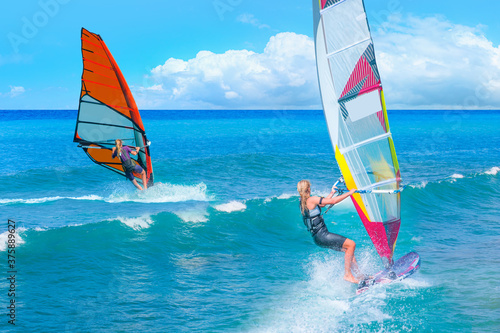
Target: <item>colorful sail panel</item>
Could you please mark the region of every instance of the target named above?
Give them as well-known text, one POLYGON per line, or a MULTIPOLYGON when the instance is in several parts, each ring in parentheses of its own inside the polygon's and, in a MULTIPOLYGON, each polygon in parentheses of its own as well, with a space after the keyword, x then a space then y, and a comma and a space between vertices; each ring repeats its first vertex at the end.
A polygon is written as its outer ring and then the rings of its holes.
MULTIPOLYGON (((153 185, 153 172, 148 142, 143 123, 136 104, 128 86, 116 62, 101 37, 82 28, 81 35, 81 42, 83 65, 82 81, 78 115, 74 138, 74 142, 78 142, 80 147, 85 151, 92 161, 106 168, 125 176, 119 157, 111 158, 111 150, 116 139, 122 139, 125 145, 141 148, 138 154, 131 159, 146 171, 148 187, 153 185)), ((138 182, 143 183, 139 174, 134 174, 138 182)))
POLYGON ((363 2, 362 0, 313 0, 315 45, 318 75, 324 112, 337 162, 348 188, 362 190, 383 190, 387 193, 357 193, 352 196, 353 203, 378 253, 387 267, 393 263, 392 259, 400 224, 400 193, 388 193, 399 189, 401 177, 388 120, 382 85, 375 57, 375 53, 363 2))

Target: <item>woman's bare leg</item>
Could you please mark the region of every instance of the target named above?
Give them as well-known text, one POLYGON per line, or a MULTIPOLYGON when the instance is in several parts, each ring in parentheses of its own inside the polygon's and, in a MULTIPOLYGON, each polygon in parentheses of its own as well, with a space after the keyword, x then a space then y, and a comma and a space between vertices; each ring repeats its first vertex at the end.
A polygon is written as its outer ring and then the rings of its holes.
POLYGON ((141 174, 142 179, 144 187, 144 189, 147 189, 146 174, 144 170, 143 170, 141 174))
POLYGON ((357 271, 358 268, 357 263, 355 260, 354 256, 355 246, 356 246, 355 242, 349 239, 348 239, 344 242, 343 247, 344 252, 345 250, 345 272, 344 279, 347 281, 354 283, 359 283, 359 282, 353 275, 351 271, 351 268, 354 261, 354 266, 357 271))
POLYGON ((363 274, 359 269, 358 262, 356 261, 356 257, 354 254, 352 257, 352 262, 351 269, 357 277, 358 276, 363 276, 363 274))
POLYGON ((135 178, 133 181, 132 179, 132 183, 140 190, 142 190, 142 188, 136 180, 135 178))

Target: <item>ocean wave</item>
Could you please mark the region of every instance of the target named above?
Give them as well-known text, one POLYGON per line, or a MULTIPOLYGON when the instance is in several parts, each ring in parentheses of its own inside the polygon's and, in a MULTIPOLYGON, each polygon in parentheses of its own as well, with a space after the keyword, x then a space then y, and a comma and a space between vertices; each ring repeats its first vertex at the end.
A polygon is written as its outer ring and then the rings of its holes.
POLYGON ((472 179, 476 177, 479 177, 487 175, 492 176, 490 175, 496 176, 500 170, 500 167, 493 167, 483 172, 479 172, 467 174, 455 173, 450 176, 443 179, 431 181, 425 180, 418 183, 412 184, 408 184, 409 187, 417 189, 422 189, 426 188, 426 186, 430 184, 453 183, 457 182, 458 180, 467 179, 472 179))
POLYGON ((214 199, 207 193, 207 187, 203 182, 196 185, 177 185, 165 183, 158 183, 146 191, 135 191, 131 192, 129 188, 117 190, 108 197, 104 197, 96 195, 88 195, 77 197, 58 196, 26 199, 0 199, 0 204, 38 204, 55 201, 64 200, 77 200, 100 201, 111 203, 129 202, 150 203, 160 203, 190 201, 209 201, 214 199))
POLYGON ((206 209, 187 209, 189 210, 176 211, 173 213, 185 222, 191 222, 198 223, 207 222, 208 220, 208 213, 206 209))
POLYGON ((280 200, 287 199, 288 199, 292 197, 297 197, 300 195, 296 194, 283 193, 284 194, 282 194, 276 198, 280 200))
POLYGON ((485 172, 485 174, 490 175, 497 175, 500 170, 500 167, 492 167, 492 168, 485 172))
POLYGON ((154 222, 151 216, 147 215, 146 215, 134 218, 117 217, 116 220, 118 220, 122 223, 135 230, 140 230, 149 228, 153 223, 154 222))
POLYGON ((247 207, 244 202, 234 201, 230 201, 230 202, 223 204, 218 205, 213 207, 216 209, 216 210, 229 213, 237 211, 244 211, 247 207))
POLYGON ((85 195, 87 196, 75 197, 63 197, 59 196, 51 197, 33 198, 29 199, 0 199, 0 204, 14 204, 18 203, 27 204, 36 204, 48 202, 52 201, 65 200, 89 200, 94 201, 103 200, 105 199, 101 197, 96 195, 85 195))
POLYGON ((207 194, 207 187, 203 182, 195 185, 178 185, 166 183, 156 183, 154 186, 145 191, 135 191, 133 192, 117 191, 104 200, 105 201, 111 203, 128 202, 151 203, 164 203, 171 202, 194 201, 209 201, 214 199, 207 194))
MULTIPOLYGON (((0 252, 6 251, 9 243, 8 242, 10 233, 7 231, 1 234, 0 235, 0 252)), ((22 239, 21 234, 23 232, 27 230, 24 228, 18 228, 16 229, 15 238, 15 243, 16 247, 20 245, 25 243, 26 242, 22 239)))
POLYGON ((264 203, 266 203, 270 202, 274 199, 281 200, 285 200, 289 199, 293 197, 297 197, 299 196, 298 194, 282 193, 281 195, 268 197, 264 200, 264 203))
POLYGON ((409 184, 408 186, 412 188, 421 189, 425 188, 429 182, 427 181, 423 181, 417 184, 409 184))

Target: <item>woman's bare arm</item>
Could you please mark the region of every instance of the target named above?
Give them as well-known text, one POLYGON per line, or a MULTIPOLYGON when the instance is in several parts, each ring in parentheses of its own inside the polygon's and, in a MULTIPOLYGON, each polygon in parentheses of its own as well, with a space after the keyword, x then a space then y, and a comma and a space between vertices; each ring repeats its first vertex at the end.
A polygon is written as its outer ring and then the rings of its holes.
MULTIPOLYGON (((320 206, 321 207, 323 207, 327 205, 336 204, 342 201, 356 192, 354 188, 347 193, 334 197, 329 197, 323 198, 322 202, 320 206)), ((319 205, 319 199, 317 204, 319 205)))
POLYGON ((140 149, 140 147, 135 147, 135 151, 131 151, 131 154, 136 155, 137 155, 137 154, 140 149))

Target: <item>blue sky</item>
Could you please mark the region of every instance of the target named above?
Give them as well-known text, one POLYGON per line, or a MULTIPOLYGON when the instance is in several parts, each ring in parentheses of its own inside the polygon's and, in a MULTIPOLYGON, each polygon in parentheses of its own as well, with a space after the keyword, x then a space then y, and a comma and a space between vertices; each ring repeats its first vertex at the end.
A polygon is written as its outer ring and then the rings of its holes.
MULTIPOLYGON (((310 0, 272 1, 264 0, 120 1, 41 0, 6 3, 0 17, 0 109, 77 109, 82 67, 80 48, 80 27, 102 35, 130 85, 140 109, 208 109, 213 108, 246 109, 321 108, 313 52, 312 5, 310 0)), ((365 4, 373 36, 388 105, 391 109, 438 108, 500 108, 500 21, 494 16, 499 12, 500 2, 477 0, 473 3, 460 0, 407 0, 366 0, 365 4)))

